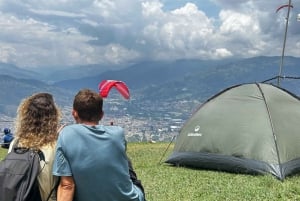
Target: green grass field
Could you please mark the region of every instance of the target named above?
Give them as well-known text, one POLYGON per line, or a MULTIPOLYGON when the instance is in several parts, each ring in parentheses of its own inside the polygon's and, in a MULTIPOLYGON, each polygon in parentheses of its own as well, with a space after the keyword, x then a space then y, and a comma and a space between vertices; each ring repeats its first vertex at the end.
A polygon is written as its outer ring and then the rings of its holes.
MULTIPOLYGON (((170 143, 158 143, 154 144, 146 143, 128 143, 128 154, 131 158, 139 178, 145 187, 147 201, 198 201, 202 200, 209 201, 277 201, 293 201, 300 200, 300 176, 288 177, 283 183, 271 175, 259 176, 244 175, 210 171, 174 167, 163 163, 158 164, 162 157, 169 144, 170 143)), ((171 152, 173 148, 173 143, 165 155, 163 162, 171 152)), ((6 150, 0 149, 0 160, 4 157, 6 150)))

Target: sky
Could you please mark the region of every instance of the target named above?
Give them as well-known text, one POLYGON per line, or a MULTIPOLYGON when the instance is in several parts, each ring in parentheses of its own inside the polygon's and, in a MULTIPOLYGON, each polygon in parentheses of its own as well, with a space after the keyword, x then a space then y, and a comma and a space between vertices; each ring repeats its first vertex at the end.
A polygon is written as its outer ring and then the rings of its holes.
MULTIPOLYGON (((288 4, 290 0, 147 0, 21 0, 0 0, 0 62, 14 64, 19 67, 28 68, 64 67, 81 65, 98 64, 114 67, 121 65, 126 65, 143 61, 173 61, 179 59, 193 59, 212 60, 230 58, 246 58, 258 56, 281 56, 282 53, 288 6, 276 11, 280 6, 288 4)), ((297 16, 300 11, 300 0, 292 0, 293 7, 290 12, 285 50, 285 55, 300 57, 300 21, 297 21, 297 16)))

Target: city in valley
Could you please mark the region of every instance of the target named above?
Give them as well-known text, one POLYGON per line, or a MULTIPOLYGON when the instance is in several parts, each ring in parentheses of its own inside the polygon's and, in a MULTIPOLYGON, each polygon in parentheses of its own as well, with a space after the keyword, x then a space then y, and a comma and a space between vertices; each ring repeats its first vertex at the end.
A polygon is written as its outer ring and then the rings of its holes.
MULTIPOLYGON (((117 98, 106 99, 104 103, 104 117, 100 123, 106 125, 117 125, 123 127, 125 130, 127 142, 156 142, 161 141, 170 142, 174 136, 175 136, 179 133, 180 129, 184 123, 192 114, 195 109, 197 109, 199 102, 195 101, 183 101, 165 102, 163 103, 151 101, 137 104, 134 100, 127 101, 121 101, 117 98)), ((0 113, 0 124, 1 134, 3 134, 3 128, 10 128, 14 133, 14 125, 15 117, 11 117, 0 113)), ((62 120, 62 124, 71 124, 75 123, 71 114, 72 108, 71 106, 63 106, 61 108, 63 116, 62 120)))

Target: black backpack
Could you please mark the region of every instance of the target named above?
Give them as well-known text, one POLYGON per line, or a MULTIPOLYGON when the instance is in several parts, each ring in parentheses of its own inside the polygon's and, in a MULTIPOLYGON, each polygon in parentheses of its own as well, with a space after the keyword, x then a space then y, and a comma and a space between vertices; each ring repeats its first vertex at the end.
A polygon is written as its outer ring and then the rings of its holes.
MULTIPOLYGON (((42 152, 25 148, 13 147, 12 151, 8 153, 4 159, 0 163, 0 201, 41 201, 41 197, 38 185, 37 177, 41 170, 40 165, 40 160, 44 160, 44 156, 42 152)), ((48 198, 49 199, 51 193, 48 198)))

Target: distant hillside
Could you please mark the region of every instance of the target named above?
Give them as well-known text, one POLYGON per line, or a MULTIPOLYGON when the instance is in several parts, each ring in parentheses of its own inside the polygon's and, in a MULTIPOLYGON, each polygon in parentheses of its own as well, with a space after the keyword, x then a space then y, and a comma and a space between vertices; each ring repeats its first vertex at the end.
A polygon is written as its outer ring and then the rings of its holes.
POLYGON ((121 65, 115 66, 107 66, 96 64, 92 65, 72 66, 58 66, 52 67, 34 68, 30 70, 23 68, 18 67, 12 64, 0 62, 0 74, 5 75, 11 76, 16 78, 33 79, 43 81, 47 83, 51 83, 60 81, 65 80, 69 80, 92 76, 93 75, 102 73, 112 69, 112 68, 116 70, 125 67, 121 65))
POLYGON ((99 74, 93 74, 89 77, 85 77, 81 79, 66 80, 59 82, 54 83, 54 85, 60 87, 75 91, 79 89, 84 87, 91 88, 97 90, 98 83, 105 79, 117 80, 121 80, 125 82, 131 90, 142 89, 153 85, 157 86, 173 81, 180 80, 184 77, 192 75, 199 72, 209 72, 212 67, 219 65, 222 63, 227 63, 231 61, 214 61, 192 60, 179 60, 172 62, 142 62, 128 67, 123 69, 112 71, 107 71, 103 73, 99 74))
POLYGON ((0 75, 0 113, 7 114, 13 116, 16 114, 16 109, 22 99, 34 93, 41 92, 48 92, 54 95, 56 102, 61 105, 68 105, 71 103, 73 94, 67 90, 46 84, 40 81, 31 79, 20 79, 16 78, 6 75, 0 75))
MULTIPOLYGON (((256 82, 262 82, 278 75, 279 64, 280 62, 280 57, 256 57, 254 58, 246 59, 218 65, 210 67, 208 71, 196 71, 191 75, 186 75, 181 79, 173 82, 169 82, 163 86, 150 86, 142 92, 147 99, 153 97, 160 100, 177 99, 196 99, 203 101, 222 90, 234 85, 238 84, 256 82)), ((285 60, 285 65, 283 69, 283 76, 289 76, 300 77, 300 58, 286 57, 285 60)), ((300 94, 300 80, 290 80, 286 79, 281 81, 281 87, 285 88, 296 94, 300 94)), ((277 80, 273 80, 267 83, 277 84, 277 80)))
POLYGON ((36 79, 40 79, 41 75, 41 74, 38 73, 33 71, 28 70, 21 68, 18 67, 14 65, 1 62, 0 63, 0 74, 5 75, 11 76, 17 78, 21 78, 36 79))
MULTIPOLYGON (((168 99, 205 99, 221 90, 236 84, 251 82, 260 82, 278 75, 280 61, 280 57, 255 57, 253 58, 237 60, 214 61, 192 60, 183 60, 171 62, 145 62, 133 65, 127 68, 116 71, 108 71, 101 74, 74 80, 67 80, 53 84, 59 87, 65 88, 69 90, 76 91, 81 88, 86 87, 97 90, 97 86, 100 81, 104 79, 113 79, 125 81, 131 90, 135 90, 146 99, 157 99, 161 100, 168 99)), ((300 58, 286 57, 284 61, 283 75, 290 76, 300 76, 300 58)), ((294 82, 289 82, 283 81, 282 86, 287 87, 296 93, 300 94, 300 92, 297 87, 300 83, 294 82)))
MULTIPOLYGON (((48 84, 43 81, 45 77, 16 67, 6 66, 9 70, 3 68, 0 74, 3 74, 14 69, 16 76, 6 75, 0 75, 0 113, 2 112, 10 114, 15 113, 15 110, 21 99, 35 92, 45 91, 53 93, 58 103, 62 105, 70 105, 74 95, 80 88, 90 88, 97 91, 98 83, 105 79, 123 80, 129 87, 133 100, 128 103, 128 112, 132 109, 137 113, 141 110, 147 108, 147 104, 152 111, 158 108, 154 105, 168 104, 166 105, 176 105, 172 103, 186 100, 191 101, 202 102, 224 89, 237 84, 265 81, 278 75, 280 61, 280 57, 257 57, 247 59, 214 61, 192 60, 182 60, 171 62, 142 62, 123 69, 106 71, 98 74, 94 70, 90 77, 85 77, 87 74, 85 68, 77 68, 77 72, 67 71, 62 71, 61 74, 66 80, 57 82, 53 84, 48 84), (83 77, 78 79, 67 79, 78 76, 81 73, 83 77), (36 76, 36 79, 32 79, 31 76, 36 76), (24 79, 19 78, 23 75, 24 79)), ((287 76, 300 77, 300 58, 289 57, 285 57, 282 76, 287 76)), ((282 87, 300 96, 300 80, 285 79, 280 82, 282 87)), ((277 80, 271 80, 271 83, 276 84, 277 80)), ((54 74, 47 74, 47 76, 57 76, 54 74)), ((143 111, 145 115, 149 111, 143 111)), ((176 108, 171 109, 176 111, 176 108)))
MULTIPOLYGON (((53 83, 53 82, 57 82, 65 80, 77 79, 85 77, 89 77, 93 75, 102 73, 107 71, 111 69, 113 67, 109 66, 105 66, 97 64, 93 64, 95 65, 86 65, 71 67, 64 67, 61 69, 60 69, 46 73, 43 76, 46 81, 53 83)), ((118 69, 124 67, 122 66, 114 66, 113 65, 114 69, 118 69)))

